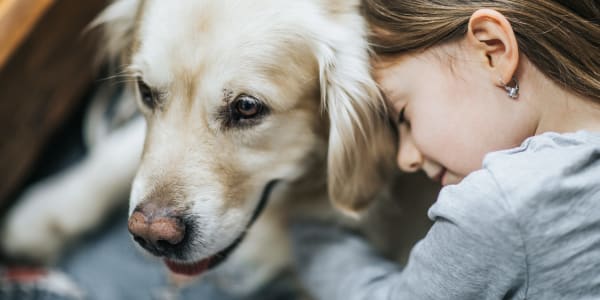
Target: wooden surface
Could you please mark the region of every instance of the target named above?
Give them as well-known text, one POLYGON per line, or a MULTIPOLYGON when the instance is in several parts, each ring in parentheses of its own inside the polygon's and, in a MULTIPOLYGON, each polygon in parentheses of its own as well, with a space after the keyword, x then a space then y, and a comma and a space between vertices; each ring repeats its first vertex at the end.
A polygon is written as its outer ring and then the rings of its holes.
POLYGON ((95 38, 91 35, 83 36, 82 31, 106 4, 104 0, 0 0, 0 91, 0 208, 31 171, 33 164, 50 137, 75 108, 79 105, 85 92, 95 76, 93 61, 95 49, 95 38))
POLYGON ((23 41, 31 32, 41 17, 49 8, 54 1, 52 0, 0 0, 0 69, 23 41))

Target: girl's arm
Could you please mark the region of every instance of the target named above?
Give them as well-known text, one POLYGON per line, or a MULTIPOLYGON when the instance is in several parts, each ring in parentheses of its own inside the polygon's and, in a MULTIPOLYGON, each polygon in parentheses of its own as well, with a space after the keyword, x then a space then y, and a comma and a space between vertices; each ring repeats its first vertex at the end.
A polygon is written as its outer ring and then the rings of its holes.
POLYGON ((297 265, 304 284, 317 299, 335 300, 380 299, 500 299, 510 296, 524 295, 527 283, 525 253, 520 230, 514 217, 502 198, 502 194, 489 172, 479 171, 464 179, 462 184, 445 188, 429 212, 429 216, 435 223, 425 238, 413 248, 405 269, 377 255, 369 245, 359 237, 330 226, 315 224, 300 224, 293 227, 292 233, 297 265))

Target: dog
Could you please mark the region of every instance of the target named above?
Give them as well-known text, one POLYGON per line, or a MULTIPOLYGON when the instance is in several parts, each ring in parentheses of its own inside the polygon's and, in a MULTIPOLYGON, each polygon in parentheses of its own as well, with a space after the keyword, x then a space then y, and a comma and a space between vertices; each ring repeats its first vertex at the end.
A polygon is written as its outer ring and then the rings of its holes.
POLYGON ((147 0, 116 0, 94 23, 106 32, 106 57, 124 62, 130 89, 123 99, 135 98, 141 115, 110 134, 101 134, 90 154, 83 162, 62 174, 30 189, 9 216, 2 231, 3 252, 48 261, 56 257, 67 242, 95 226, 129 189, 129 229, 135 242, 145 251, 161 258, 173 273, 191 276, 202 274, 212 269, 216 272, 250 264, 255 267, 243 290, 253 290, 290 265, 286 226, 291 218, 308 217, 346 224, 363 230, 385 254, 405 258, 411 246, 429 227, 424 211, 435 197, 437 189, 421 176, 394 175, 395 136, 377 86, 371 76, 367 29, 357 0, 191 0, 169 1, 147 0))

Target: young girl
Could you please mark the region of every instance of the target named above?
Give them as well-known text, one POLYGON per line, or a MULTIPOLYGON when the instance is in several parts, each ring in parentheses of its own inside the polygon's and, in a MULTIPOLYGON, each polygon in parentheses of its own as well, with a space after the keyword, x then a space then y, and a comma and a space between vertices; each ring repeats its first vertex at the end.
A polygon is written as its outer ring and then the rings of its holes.
POLYGON ((360 238, 332 228, 314 224, 294 227, 295 248, 301 277, 317 299, 600 299, 600 1, 505 0, 499 1, 427 0, 414 1, 388 0, 364 0, 364 10, 374 32, 372 40, 378 57, 374 62, 375 77, 379 83, 399 132, 398 166, 406 172, 422 171, 445 186, 427 215, 435 223, 426 236, 413 248, 407 265, 402 268, 381 258, 360 238))

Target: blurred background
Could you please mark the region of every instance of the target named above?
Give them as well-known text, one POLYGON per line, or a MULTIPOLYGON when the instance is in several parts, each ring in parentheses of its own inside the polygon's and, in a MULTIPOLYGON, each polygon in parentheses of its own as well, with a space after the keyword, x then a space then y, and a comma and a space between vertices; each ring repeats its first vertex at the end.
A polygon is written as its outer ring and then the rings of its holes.
POLYGON ((82 134, 78 124, 77 116, 81 114, 86 102, 85 94, 91 92, 99 72, 100 66, 94 63, 95 45, 98 41, 98 34, 92 31, 84 35, 83 30, 89 23, 106 5, 107 0, 62 0, 58 1, 46 0, 0 0, 0 173, 2 177, 0 181, 0 209, 3 213, 12 203, 26 183, 45 175, 60 165, 64 149, 56 149, 66 142, 71 142, 68 131, 78 135, 82 134), (53 154, 44 155, 48 151, 57 151, 53 154))

